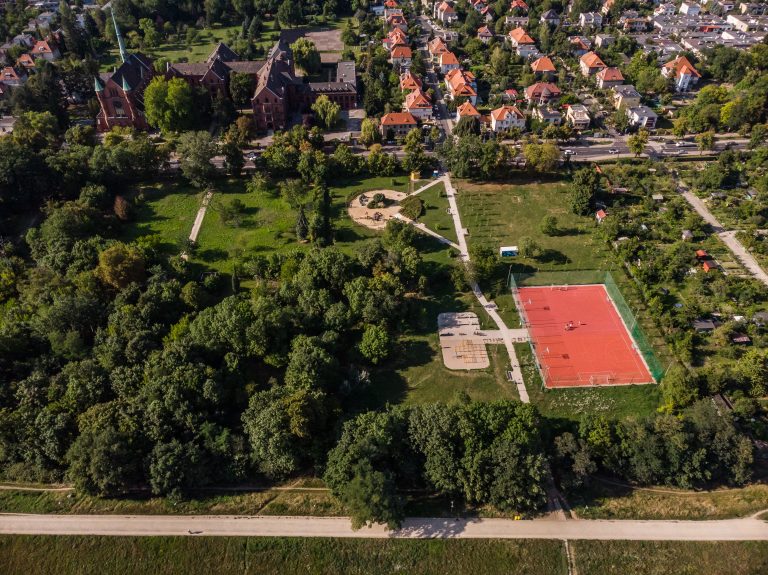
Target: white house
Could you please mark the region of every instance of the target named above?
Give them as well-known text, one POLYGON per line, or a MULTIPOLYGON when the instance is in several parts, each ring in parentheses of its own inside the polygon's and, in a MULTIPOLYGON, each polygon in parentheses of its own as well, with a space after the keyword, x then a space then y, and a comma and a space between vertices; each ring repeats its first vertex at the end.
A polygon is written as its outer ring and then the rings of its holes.
POLYGON ((685 56, 680 56, 663 65, 661 71, 663 76, 667 78, 673 78, 676 91, 686 91, 699 82, 701 75, 685 56))
POLYGON ((525 116, 516 106, 502 106, 491 112, 491 130, 496 133, 507 131, 513 128, 521 130, 525 130, 526 120, 525 116))
POLYGON ((582 28, 586 27, 590 27, 596 29, 601 28, 602 24, 603 17, 600 13, 594 12, 587 12, 579 14, 579 24, 582 28))
POLYGON ((693 17, 699 15, 701 11, 701 6, 694 2, 687 0, 682 3, 679 8, 678 13, 693 17))
POLYGON ((652 129, 655 128, 658 117, 656 113, 648 107, 643 105, 635 107, 627 108, 626 112, 630 125, 637 127, 652 129))
POLYGON ((566 120, 575 130, 583 130, 589 127, 591 120, 586 106, 579 104, 571 104, 566 113, 566 120))
POLYGON ((434 17, 444 25, 450 25, 458 20, 458 15, 452 5, 445 1, 435 4, 434 17))

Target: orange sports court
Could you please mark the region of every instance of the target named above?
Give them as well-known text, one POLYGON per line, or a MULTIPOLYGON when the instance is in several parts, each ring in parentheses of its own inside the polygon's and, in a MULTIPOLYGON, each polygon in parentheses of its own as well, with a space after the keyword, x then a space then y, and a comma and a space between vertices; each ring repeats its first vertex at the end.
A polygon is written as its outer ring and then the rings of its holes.
POLYGON ((603 285, 554 285, 543 287, 520 287, 518 291, 518 305, 522 307, 534 350, 546 388, 589 386, 645 384, 655 382, 644 360, 607 291, 603 285))

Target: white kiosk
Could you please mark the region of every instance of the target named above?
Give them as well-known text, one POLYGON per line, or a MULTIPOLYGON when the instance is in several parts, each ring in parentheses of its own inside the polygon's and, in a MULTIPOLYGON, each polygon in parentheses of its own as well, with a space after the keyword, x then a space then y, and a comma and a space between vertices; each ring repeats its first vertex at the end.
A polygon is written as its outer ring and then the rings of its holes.
POLYGON ((499 252, 500 257, 515 257, 519 255, 519 251, 517 246, 506 246, 504 247, 500 247, 499 252))

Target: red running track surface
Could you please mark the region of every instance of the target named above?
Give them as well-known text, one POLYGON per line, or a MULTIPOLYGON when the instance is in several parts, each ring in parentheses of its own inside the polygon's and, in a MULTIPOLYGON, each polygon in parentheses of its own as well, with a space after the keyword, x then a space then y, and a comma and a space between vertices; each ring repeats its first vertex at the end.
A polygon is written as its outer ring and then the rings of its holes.
POLYGON ((653 379, 622 319, 603 285, 583 285, 575 286, 519 287, 519 298, 523 305, 536 355, 542 368, 546 388, 603 385, 620 385, 652 383, 653 379))

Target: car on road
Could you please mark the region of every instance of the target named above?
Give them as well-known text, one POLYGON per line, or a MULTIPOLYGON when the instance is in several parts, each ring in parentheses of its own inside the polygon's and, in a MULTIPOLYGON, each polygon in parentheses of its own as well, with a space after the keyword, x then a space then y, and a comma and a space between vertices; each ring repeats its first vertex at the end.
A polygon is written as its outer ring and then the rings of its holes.
POLYGON ((678 141, 675 143, 675 147, 679 148, 684 147, 688 147, 697 145, 693 142, 683 141, 678 141))
POLYGON ((250 161, 254 161, 257 159, 258 155, 254 152, 251 152, 246 155, 246 160, 250 161))
POLYGON ((620 153, 618 149, 614 148, 612 148, 608 150, 609 154, 618 154, 620 153))
POLYGON ((569 149, 565 149, 563 152, 564 155, 569 156, 577 155, 577 153, 573 150, 569 149))

